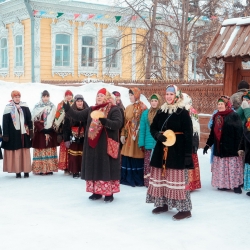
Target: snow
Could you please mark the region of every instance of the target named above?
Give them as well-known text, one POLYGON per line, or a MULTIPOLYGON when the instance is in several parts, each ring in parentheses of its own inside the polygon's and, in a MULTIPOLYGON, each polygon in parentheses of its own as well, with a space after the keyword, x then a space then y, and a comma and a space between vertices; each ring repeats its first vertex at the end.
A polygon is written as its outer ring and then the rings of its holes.
POLYGON ((236 26, 233 31, 231 36, 230 37, 223 50, 221 53, 223 56, 227 53, 227 51, 231 45, 239 30, 240 30, 240 26, 236 26))
POLYGON ((238 24, 236 23, 242 19, 243 18, 230 18, 232 19, 227 19, 223 21, 222 26, 234 25, 238 24))
MULTIPOLYGON (((145 204, 146 192, 146 187, 138 187, 134 188, 121 185, 121 192, 114 195, 115 199, 112 203, 106 204, 102 200, 90 201, 87 197, 91 194, 85 192, 85 181, 66 176, 60 171, 52 176, 36 176, 31 173, 29 179, 16 179, 14 174, 2 173, 2 161, 0 161, 0 240, 2 250, 50 250, 83 249, 92 250, 101 249, 105 250, 150 249, 165 250, 199 250, 222 249, 233 250, 238 249, 245 250, 249 249, 249 209, 250 197, 246 196, 244 191, 241 195, 235 194, 231 191, 223 192, 217 190, 211 186, 210 155, 202 155, 202 148, 198 151, 200 166, 202 189, 190 193, 193 205, 192 218, 181 221, 173 221, 172 216, 176 213, 176 209, 160 215, 152 215, 153 204, 145 204)), ((47 89, 51 94, 51 100, 57 104, 62 98, 64 91, 69 88, 38 84, 20 84, 0 82, 1 97, 0 102, 2 109, 10 98, 10 92, 14 89, 21 89, 22 101, 28 101, 30 108, 38 101, 42 90, 47 89)), ((109 91, 117 90, 122 93, 124 103, 127 105, 127 89, 98 83, 75 88, 69 87, 75 94, 82 93, 90 105, 94 105, 94 98, 97 90, 105 85, 109 91)))

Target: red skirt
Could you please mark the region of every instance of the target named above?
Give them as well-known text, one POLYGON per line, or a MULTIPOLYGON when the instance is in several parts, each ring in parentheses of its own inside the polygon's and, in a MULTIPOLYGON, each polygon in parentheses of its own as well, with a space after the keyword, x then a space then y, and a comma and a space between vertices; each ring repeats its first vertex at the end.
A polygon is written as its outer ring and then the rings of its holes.
POLYGON ((196 189, 200 189, 201 187, 200 174, 199 163, 197 154, 192 154, 192 157, 194 165, 194 169, 188 171, 188 177, 189 181, 188 186, 189 186, 189 190, 192 191, 196 189))
POLYGON ((68 150, 65 145, 63 140, 60 144, 59 158, 58 169, 63 170, 67 170, 68 168, 68 150))
POLYGON ((109 196, 113 194, 113 193, 117 193, 120 192, 120 182, 119 180, 103 181, 99 180, 97 181, 86 181, 86 191, 89 192, 97 194, 106 195, 104 196, 109 196))

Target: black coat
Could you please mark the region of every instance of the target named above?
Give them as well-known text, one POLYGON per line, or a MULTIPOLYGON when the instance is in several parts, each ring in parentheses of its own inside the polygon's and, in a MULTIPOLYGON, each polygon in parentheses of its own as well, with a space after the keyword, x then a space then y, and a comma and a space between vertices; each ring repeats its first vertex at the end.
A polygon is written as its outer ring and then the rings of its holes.
POLYGON ((244 150, 245 156, 245 163, 250 164, 250 130, 249 132, 245 126, 243 133, 243 137, 242 135, 241 141, 239 146, 239 150, 244 150))
POLYGON ((82 121, 86 125, 84 145, 83 148, 83 154, 82 163, 81 178, 85 180, 101 180, 105 181, 116 180, 120 180, 120 174, 121 170, 120 161, 120 152, 117 159, 110 157, 107 153, 107 136, 105 130, 107 131, 108 137, 118 142, 119 140, 119 129, 123 126, 122 119, 122 115, 120 110, 117 106, 113 106, 110 110, 107 117, 107 123, 105 124, 105 128, 101 133, 100 137, 97 144, 95 148, 90 147, 88 141, 88 133, 90 125, 92 119, 90 116, 92 110, 91 107, 82 111, 75 111, 71 108, 67 113, 74 119, 78 121, 82 121))
MULTIPOLYGON (((29 148, 31 147, 31 143, 30 136, 26 134, 23 135, 23 143, 22 141, 21 130, 16 130, 13 123, 10 113, 6 113, 8 114, 3 115, 3 136, 7 136, 9 137, 9 141, 7 142, 3 141, 2 144, 2 148, 8 150, 17 150, 23 148, 29 148)), ((31 114, 29 108, 24 106, 21 106, 24 116, 24 123, 29 129, 33 129, 33 124, 31 118, 31 114)))
POLYGON ((162 168, 163 164, 163 150, 165 146, 161 142, 157 140, 157 136, 160 131, 164 131, 168 129, 172 130, 175 132, 181 132, 184 134, 176 134, 176 143, 172 146, 168 147, 168 153, 166 163, 166 168, 177 169, 189 169, 193 168, 193 163, 185 167, 185 156, 191 157, 192 153, 192 145, 193 131, 192 122, 188 111, 184 109, 178 108, 176 112, 175 112, 170 115, 166 113, 159 110, 154 118, 152 123, 150 127, 150 131, 153 138, 157 141, 151 160, 150 165, 157 168, 162 168), (168 119, 164 126, 163 125, 167 118, 168 119))
POLYGON ((242 123, 240 118, 238 114, 234 112, 230 113, 224 117, 224 123, 222 128, 221 137, 220 141, 217 141, 215 137, 214 130, 215 122, 213 119, 213 124, 210 133, 209 137, 206 143, 206 144, 211 147, 214 143, 214 156, 217 156, 222 158, 225 157, 233 157, 238 156, 238 152, 239 146, 243 132, 242 123))
MULTIPOLYGON (((0 125, 0 138, 2 139, 2 130, 0 125)), ((1 146, 0 149, 0 159, 3 159, 2 155, 1 146)), ((3 140, 1 140, 1 141, 2 141, 3 140)))

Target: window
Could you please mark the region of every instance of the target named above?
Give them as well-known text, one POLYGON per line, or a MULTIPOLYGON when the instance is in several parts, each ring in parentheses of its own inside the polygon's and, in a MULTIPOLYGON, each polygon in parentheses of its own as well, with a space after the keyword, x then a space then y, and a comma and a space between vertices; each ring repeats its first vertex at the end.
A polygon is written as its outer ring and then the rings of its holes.
POLYGON ((23 36, 21 35, 17 35, 15 38, 15 49, 16 53, 15 64, 16 67, 23 66, 23 36))
POLYGON ((106 67, 109 68, 117 68, 118 66, 118 59, 117 50, 118 44, 117 39, 113 38, 106 38, 106 67))
POLYGON ((83 36, 82 39, 82 49, 81 62, 81 66, 88 67, 94 67, 94 63, 95 47, 95 41, 93 37, 89 36, 83 36))
POLYGON ((7 38, 2 38, 0 41, 0 68, 7 68, 8 66, 8 55, 7 51, 8 53, 7 48, 7 38))
POLYGON ((158 50, 156 45, 153 45, 152 48, 152 64, 151 66, 152 70, 156 70, 159 69, 159 59, 158 50))
POLYGON ((61 34, 57 34, 56 37, 56 41, 55 58, 55 66, 70 66, 70 35, 61 34))

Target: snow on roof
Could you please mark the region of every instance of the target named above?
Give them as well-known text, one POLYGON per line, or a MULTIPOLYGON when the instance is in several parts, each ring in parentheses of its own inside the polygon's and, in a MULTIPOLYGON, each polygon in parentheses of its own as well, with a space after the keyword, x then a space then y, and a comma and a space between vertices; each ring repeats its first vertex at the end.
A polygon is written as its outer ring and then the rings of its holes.
POLYGON ((239 18, 235 18, 227 19, 223 21, 222 26, 235 25, 241 25, 250 24, 250 17, 241 17, 239 18))
POLYGON ((226 44, 222 52, 221 51, 221 55, 222 55, 224 56, 227 52, 229 48, 232 44, 232 42, 236 36, 239 30, 240 30, 240 26, 236 26, 232 34, 226 44))

